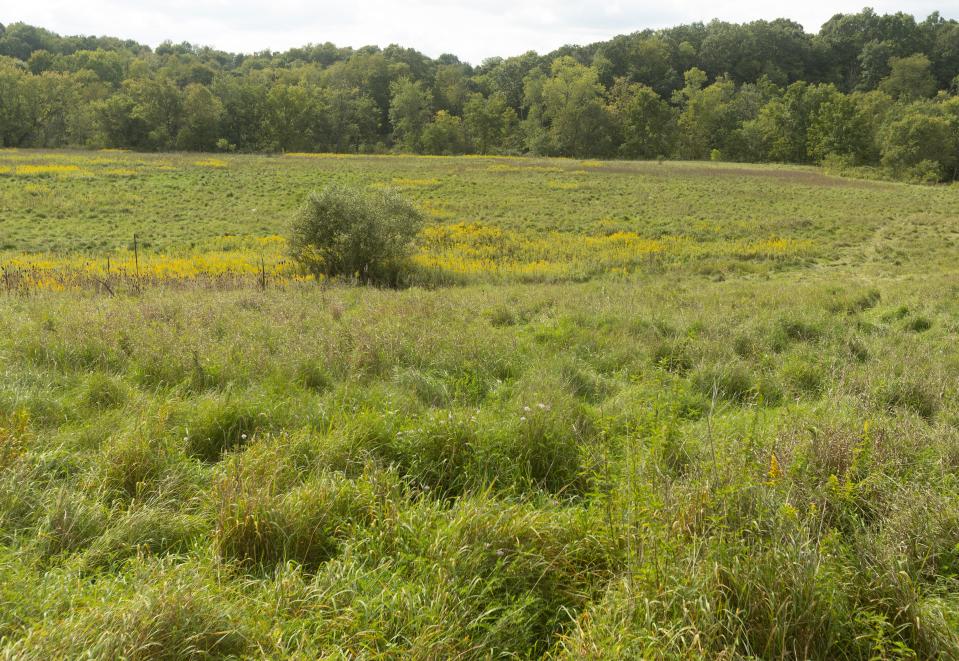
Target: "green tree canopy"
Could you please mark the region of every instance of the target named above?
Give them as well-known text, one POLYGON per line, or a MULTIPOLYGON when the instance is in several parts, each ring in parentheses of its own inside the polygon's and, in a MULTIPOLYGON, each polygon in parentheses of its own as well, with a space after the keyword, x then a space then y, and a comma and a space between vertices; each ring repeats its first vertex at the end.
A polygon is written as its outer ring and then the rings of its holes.
POLYGON ((916 54, 911 56, 902 58, 891 58, 889 62, 890 74, 880 82, 880 89, 894 98, 907 100, 932 97, 936 90, 936 82, 931 71, 931 62, 925 54, 916 54))
POLYGON ((419 148, 423 131, 431 117, 431 101, 430 96, 422 82, 413 80, 409 78, 404 78, 391 85, 391 99, 389 115, 390 122, 393 128, 393 137, 397 144, 410 151, 415 151, 419 148))

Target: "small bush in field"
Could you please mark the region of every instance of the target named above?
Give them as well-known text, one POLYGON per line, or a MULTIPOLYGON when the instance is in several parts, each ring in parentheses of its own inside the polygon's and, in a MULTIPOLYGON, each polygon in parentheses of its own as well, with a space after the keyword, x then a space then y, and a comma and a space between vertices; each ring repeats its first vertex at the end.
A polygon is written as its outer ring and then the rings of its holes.
POLYGON ((311 195, 293 220, 290 247, 292 256, 299 264, 316 277, 337 277, 354 278, 363 283, 395 287, 401 284, 410 268, 409 260, 414 242, 422 225, 422 216, 414 206, 391 191, 366 192, 359 189, 332 185, 311 195))

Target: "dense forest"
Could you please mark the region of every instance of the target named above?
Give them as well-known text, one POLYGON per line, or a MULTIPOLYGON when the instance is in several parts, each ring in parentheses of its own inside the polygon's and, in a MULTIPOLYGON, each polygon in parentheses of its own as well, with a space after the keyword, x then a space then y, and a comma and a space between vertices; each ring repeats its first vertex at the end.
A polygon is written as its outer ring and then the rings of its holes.
POLYGON ((141 150, 347 152, 399 151, 436 154, 519 154, 635 159, 670 158, 829 164, 834 167, 879 166, 891 176, 932 181, 959 179, 959 22, 933 14, 920 22, 909 14, 880 15, 869 9, 832 17, 817 34, 807 34, 799 24, 785 19, 737 24, 717 21, 633 33, 586 46, 566 46, 552 53, 488 59, 475 67, 450 54, 433 58, 401 46, 345 48, 326 43, 278 52, 233 54, 184 43, 165 43, 154 49, 132 41, 106 37, 64 37, 20 22, 0 27, 0 145, 8 147, 111 147, 141 150))

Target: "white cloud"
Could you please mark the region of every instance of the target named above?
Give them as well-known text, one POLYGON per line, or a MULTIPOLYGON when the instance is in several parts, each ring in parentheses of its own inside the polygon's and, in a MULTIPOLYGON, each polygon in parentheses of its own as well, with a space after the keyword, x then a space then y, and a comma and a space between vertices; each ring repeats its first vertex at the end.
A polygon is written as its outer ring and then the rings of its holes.
MULTIPOLYGON (((168 0, 162 3, 143 0, 34 0, 30 2, 2 0, 10 5, 0 8, 0 23, 22 21, 66 34, 101 34, 134 39, 154 46, 167 39, 217 47, 234 52, 281 50, 310 43, 330 41, 345 46, 397 44, 418 49, 432 56, 449 51, 474 64, 492 55, 510 56, 530 50, 547 52, 567 43, 583 44, 630 32, 716 18, 737 22, 782 17, 794 19, 814 33, 832 14, 858 12, 866 0, 810 0, 802 4, 753 0, 679 0, 658 4, 613 0, 599 4, 554 0, 496 0, 472 2, 429 0, 394 2, 387 0, 268 0, 168 0)), ((907 11, 922 19, 937 8, 946 18, 959 18, 959 0, 885 0, 868 3, 881 13, 907 11)))

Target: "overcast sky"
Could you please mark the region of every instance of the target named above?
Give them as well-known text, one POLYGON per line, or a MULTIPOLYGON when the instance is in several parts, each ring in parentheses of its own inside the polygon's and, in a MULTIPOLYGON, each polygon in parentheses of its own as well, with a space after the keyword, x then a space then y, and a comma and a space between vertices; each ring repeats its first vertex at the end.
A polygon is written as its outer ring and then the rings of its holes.
POLYGON ((489 55, 511 56, 531 49, 544 53, 568 43, 583 44, 647 28, 657 28, 716 18, 737 22, 784 17, 798 21, 812 33, 833 14, 857 12, 867 3, 881 13, 907 11, 921 20, 936 9, 946 18, 959 18, 959 0, 808 0, 790 3, 773 0, 663 0, 656 2, 607 1, 598 5, 568 0, 400 0, 165 0, 0 0, 0 23, 24 22, 45 27, 61 34, 96 34, 130 38, 154 46, 165 40, 211 46, 233 52, 281 50, 310 43, 328 42, 357 47, 369 44, 384 46, 394 43, 417 49, 433 57, 448 51, 476 65, 489 55))

